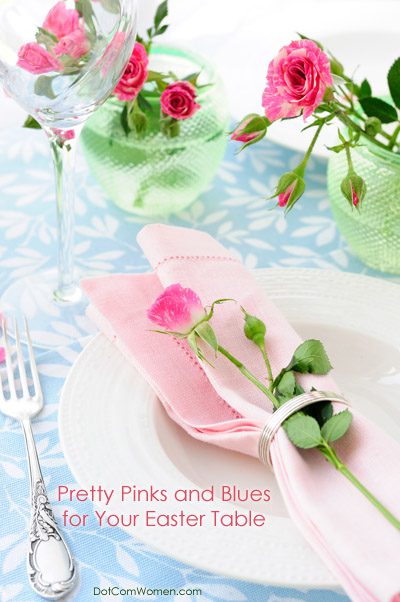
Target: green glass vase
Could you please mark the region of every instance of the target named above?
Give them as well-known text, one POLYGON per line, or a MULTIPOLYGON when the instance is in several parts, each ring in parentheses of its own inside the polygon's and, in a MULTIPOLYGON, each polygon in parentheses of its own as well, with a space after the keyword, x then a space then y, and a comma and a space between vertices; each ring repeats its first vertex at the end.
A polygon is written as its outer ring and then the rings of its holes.
POLYGON ((203 58, 186 50, 164 46, 153 46, 150 57, 150 69, 166 72, 171 71, 181 78, 194 73, 201 72, 199 83, 208 85, 199 89, 197 100, 201 107, 193 117, 180 122, 180 134, 174 138, 167 138, 160 130, 160 99, 151 99, 152 111, 148 113, 149 125, 144 135, 139 135, 132 131, 127 136, 122 127, 120 117, 123 105, 115 97, 108 100, 88 121, 82 134, 82 146, 90 169, 111 200, 123 210, 146 217, 157 218, 181 211, 192 203, 210 184, 223 157, 226 148, 229 113, 223 85, 212 66, 203 58))
POLYGON ((345 153, 331 154, 328 165, 328 190, 333 213, 339 229, 353 251, 367 266, 385 272, 400 274, 400 155, 381 148, 371 142, 363 140, 362 146, 352 149, 352 157, 355 170, 365 181, 367 186, 367 193, 360 210, 351 207, 341 193, 340 185, 348 170, 345 153))

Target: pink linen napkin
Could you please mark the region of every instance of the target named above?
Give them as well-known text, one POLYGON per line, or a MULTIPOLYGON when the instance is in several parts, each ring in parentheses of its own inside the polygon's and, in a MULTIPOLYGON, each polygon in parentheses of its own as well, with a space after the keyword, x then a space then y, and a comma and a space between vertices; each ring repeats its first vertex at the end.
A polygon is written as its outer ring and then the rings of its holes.
MULTIPOLYGON (((222 356, 216 360, 213 368, 200 364, 185 343, 150 331, 152 327, 146 317, 146 311, 166 286, 177 282, 196 291, 206 306, 219 297, 233 297, 239 304, 227 303, 218 307, 212 322, 220 343, 237 357, 260 378, 264 377, 265 368, 258 350, 243 337, 243 319, 239 306, 263 319, 268 329, 267 345, 274 374, 288 362, 300 339, 281 313, 265 296, 245 267, 207 233, 162 225, 150 225, 141 230, 138 239, 154 270, 153 274, 108 276, 84 281, 83 286, 91 302, 90 314, 104 333, 111 337, 152 386, 170 416, 192 436, 214 444, 257 456, 258 439, 272 409, 269 401, 230 364, 222 356)), ((295 449, 281 428, 271 447, 275 475, 292 518, 306 538, 338 578, 352 600, 363 602, 389 602, 400 589, 398 562, 400 535, 364 497, 316 451, 295 449)), ((353 409, 354 420, 350 430, 335 446, 339 456, 357 476, 393 514, 400 516, 400 445, 353 409)), ((306 389, 338 390, 329 376, 304 375, 301 382, 306 389)))

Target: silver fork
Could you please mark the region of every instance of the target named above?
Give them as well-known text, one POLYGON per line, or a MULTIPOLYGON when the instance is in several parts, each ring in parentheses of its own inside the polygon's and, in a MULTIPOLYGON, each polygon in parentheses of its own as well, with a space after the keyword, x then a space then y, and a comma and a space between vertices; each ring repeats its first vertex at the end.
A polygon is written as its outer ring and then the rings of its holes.
POLYGON ((44 598, 57 599, 67 594, 75 586, 76 574, 75 566, 68 548, 57 526, 47 494, 41 471, 37 452, 31 427, 31 419, 38 415, 43 407, 43 396, 29 332, 27 321, 25 323, 30 368, 33 384, 30 392, 17 322, 15 322, 16 357, 20 384, 18 382, 14 371, 6 320, 2 321, 7 375, 0 379, 0 410, 6 415, 19 421, 23 430, 28 460, 31 490, 31 517, 27 563, 28 573, 32 588, 44 598))

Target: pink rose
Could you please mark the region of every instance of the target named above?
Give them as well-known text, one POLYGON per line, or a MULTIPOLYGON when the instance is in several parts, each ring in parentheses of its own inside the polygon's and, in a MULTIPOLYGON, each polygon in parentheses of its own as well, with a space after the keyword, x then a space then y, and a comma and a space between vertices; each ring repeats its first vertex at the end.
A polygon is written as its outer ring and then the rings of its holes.
POLYGON ((280 50, 276 58, 271 61, 268 68, 267 81, 267 86, 263 94, 262 104, 265 109, 265 114, 270 121, 297 116, 303 112, 304 119, 311 115, 315 109, 322 101, 327 87, 333 84, 328 56, 312 41, 307 39, 294 41, 280 50))
POLYGON ((159 326, 169 331, 185 334, 189 332, 201 319, 205 317, 205 311, 198 295, 191 288, 184 288, 179 284, 174 284, 167 287, 163 293, 158 297, 147 313, 149 319, 159 326))
POLYGON ((46 50, 37 43, 33 42, 25 44, 21 47, 18 53, 18 58, 17 65, 33 74, 41 74, 53 71, 60 71, 64 66, 46 50))
POLYGON ((71 140, 75 138, 75 131, 71 129, 70 130, 54 129, 54 133, 60 138, 65 141, 67 141, 71 140))
POLYGON ((61 0, 50 10, 44 22, 42 27, 52 33, 60 39, 70 34, 79 28, 79 12, 75 9, 68 9, 63 0, 61 0))
POLYGON ((79 28, 69 34, 61 38, 54 48, 56 56, 68 55, 74 59, 78 59, 87 53, 90 48, 90 44, 83 29, 79 28))
POLYGON ((194 86, 188 82, 182 81, 178 81, 169 85, 161 95, 161 109, 164 114, 178 120, 183 120, 192 117, 201 106, 196 103, 196 90, 194 86))
POLYGON ((134 100, 139 93, 147 79, 148 71, 148 58, 146 50, 142 44, 138 42, 136 42, 128 64, 122 77, 115 89, 114 93, 120 101, 129 101, 134 100))
POLYGON ((124 32, 117 32, 111 41, 108 45, 102 58, 99 62, 103 62, 102 71, 102 76, 105 77, 125 43, 126 35, 124 32))

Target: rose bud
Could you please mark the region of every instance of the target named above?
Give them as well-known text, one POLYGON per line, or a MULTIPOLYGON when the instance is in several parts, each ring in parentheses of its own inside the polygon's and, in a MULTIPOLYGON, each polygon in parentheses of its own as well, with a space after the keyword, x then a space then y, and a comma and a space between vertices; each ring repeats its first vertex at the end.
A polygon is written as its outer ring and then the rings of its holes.
POLYGON ((233 132, 231 132, 231 140, 244 143, 242 149, 263 139, 267 133, 267 129, 270 124, 269 120, 266 117, 255 114, 249 114, 239 123, 233 132))
POLYGON ((365 123, 365 130, 367 134, 374 137, 375 136, 380 133, 382 128, 382 124, 379 118, 375 117, 368 117, 365 123))
POLYGON ((266 326, 264 322, 260 319, 255 316, 248 314, 244 308, 242 308, 245 320, 244 331, 246 338, 253 342, 258 346, 264 346, 264 344, 266 333, 266 326))
POLYGON ((288 212, 304 193, 305 187, 305 183, 303 177, 294 170, 293 172, 288 172, 282 175, 278 183, 275 193, 272 198, 278 197, 278 205, 281 207, 285 207, 285 212, 288 212))
POLYGON ((341 189, 342 193, 347 200, 351 206, 358 207, 364 198, 367 190, 365 181, 352 170, 350 170, 347 175, 344 179, 341 184, 341 189))

